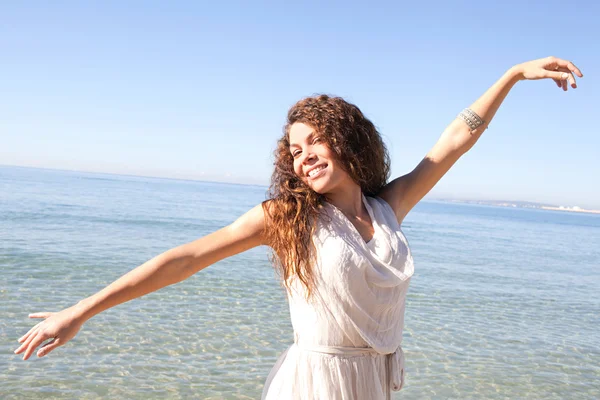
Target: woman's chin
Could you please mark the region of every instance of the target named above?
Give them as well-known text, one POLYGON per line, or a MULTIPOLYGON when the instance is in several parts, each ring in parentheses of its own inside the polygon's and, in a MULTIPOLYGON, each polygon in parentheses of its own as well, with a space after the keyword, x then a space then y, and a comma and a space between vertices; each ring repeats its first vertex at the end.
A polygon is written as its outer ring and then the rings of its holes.
POLYGON ((328 175, 324 173, 324 175, 318 177, 314 180, 306 177, 305 176, 303 180, 306 185, 315 192, 323 195, 328 193, 332 189, 333 183, 328 175))
POLYGON ((309 182, 308 185, 312 190, 319 194, 326 194, 328 191, 328 187, 327 182, 322 182, 317 181, 313 182, 309 182))

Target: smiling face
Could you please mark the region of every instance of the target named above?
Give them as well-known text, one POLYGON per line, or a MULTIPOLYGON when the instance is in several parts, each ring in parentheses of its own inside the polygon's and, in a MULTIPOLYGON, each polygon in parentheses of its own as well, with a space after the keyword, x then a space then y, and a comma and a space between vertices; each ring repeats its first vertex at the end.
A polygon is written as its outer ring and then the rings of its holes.
POLYGON ((317 193, 326 194, 333 192, 342 185, 348 184, 353 182, 349 175, 342 169, 340 164, 336 157, 327 144, 312 127, 303 123, 296 122, 289 128, 289 141, 290 145, 289 150, 293 157, 294 161, 294 170, 297 176, 308 186, 317 193))

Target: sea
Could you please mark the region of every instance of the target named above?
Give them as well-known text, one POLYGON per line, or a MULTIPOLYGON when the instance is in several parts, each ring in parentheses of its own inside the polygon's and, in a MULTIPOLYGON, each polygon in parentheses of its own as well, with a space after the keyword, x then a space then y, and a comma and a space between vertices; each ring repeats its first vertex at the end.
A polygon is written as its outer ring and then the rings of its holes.
MULTIPOLYGON (((265 199, 267 187, 196 181, 0 166, 0 399, 259 399, 267 375, 278 357, 294 340, 285 293, 269 260, 269 248, 259 247, 216 263, 184 281, 107 310, 88 321, 74 339, 41 359, 34 355, 27 361, 14 354, 19 338, 39 321, 28 318, 28 313, 61 310, 98 291, 132 269, 168 249, 194 240, 225 226, 265 199)), ((413 253, 416 270, 407 299, 403 346, 406 358, 406 381, 404 390, 393 394, 393 399, 600 399, 600 215, 422 200, 407 216, 402 226, 413 253)))

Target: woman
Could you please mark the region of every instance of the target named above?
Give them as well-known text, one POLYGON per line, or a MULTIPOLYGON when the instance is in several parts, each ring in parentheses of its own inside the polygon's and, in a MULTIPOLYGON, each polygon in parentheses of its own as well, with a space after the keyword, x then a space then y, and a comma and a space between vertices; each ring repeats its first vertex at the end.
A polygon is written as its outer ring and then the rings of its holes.
POLYGON ((463 153, 471 148, 486 128, 511 88, 520 80, 553 79, 559 88, 576 87, 574 75, 583 76, 571 62, 551 57, 513 66, 478 100, 451 122, 433 148, 413 171, 388 183, 389 159, 384 145, 373 124, 354 106, 339 98, 320 96, 304 99, 290 109, 284 135, 278 143, 270 199, 252 209, 232 224, 193 242, 172 249, 144 263, 99 292, 58 313, 41 312, 29 316, 44 319, 21 338, 16 354, 24 353, 24 361, 47 339, 52 339, 37 351, 40 358, 71 340, 89 318, 111 307, 183 280, 215 262, 259 245, 272 246, 275 264, 287 289, 295 341, 279 359, 268 377, 263 394, 264 399, 389 399, 391 390, 401 390, 404 378, 404 358, 401 346, 405 297, 414 268, 409 246, 399 227, 406 215, 433 187, 463 153))

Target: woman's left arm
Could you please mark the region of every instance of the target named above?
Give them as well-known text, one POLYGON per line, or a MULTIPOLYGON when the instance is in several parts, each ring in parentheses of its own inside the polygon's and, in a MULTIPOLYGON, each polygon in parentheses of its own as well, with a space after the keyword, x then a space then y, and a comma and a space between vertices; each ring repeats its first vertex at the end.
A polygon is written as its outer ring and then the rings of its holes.
POLYGON ((471 148, 486 129, 509 92, 515 84, 521 80, 527 80, 550 79, 554 80, 558 87, 566 91, 569 83, 573 89, 577 87, 574 75, 582 77, 580 70, 571 62, 552 57, 531 61, 512 67, 477 100, 468 108, 482 119, 484 123, 473 129, 463 120, 458 118, 452 121, 442 134, 439 140, 413 171, 390 182, 378 194, 392 206, 400 223, 412 208, 426 195, 463 154, 471 148))

